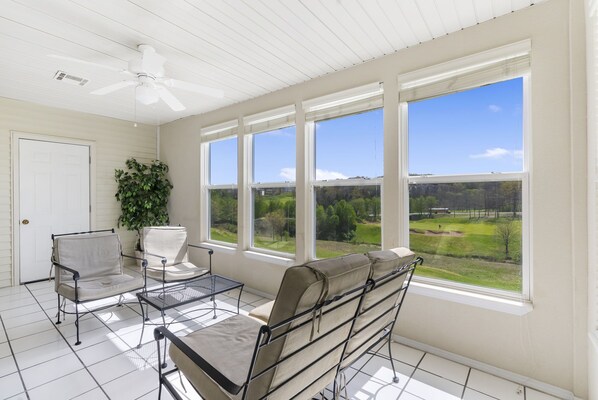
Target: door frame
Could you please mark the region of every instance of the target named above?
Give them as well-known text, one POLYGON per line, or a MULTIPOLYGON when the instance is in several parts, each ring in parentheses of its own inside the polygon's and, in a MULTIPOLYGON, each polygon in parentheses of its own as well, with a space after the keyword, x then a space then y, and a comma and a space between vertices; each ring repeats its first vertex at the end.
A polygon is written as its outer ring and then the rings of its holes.
POLYGON ((93 230, 96 224, 96 141, 83 140, 74 138, 43 134, 32 133, 17 131, 11 131, 12 187, 12 250, 12 286, 20 286, 20 183, 19 154, 20 140, 24 139, 55 143, 64 144, 88 146, 90 158, 89 179, 89 202, 91 207, 90 218, 90 230, 93 230))

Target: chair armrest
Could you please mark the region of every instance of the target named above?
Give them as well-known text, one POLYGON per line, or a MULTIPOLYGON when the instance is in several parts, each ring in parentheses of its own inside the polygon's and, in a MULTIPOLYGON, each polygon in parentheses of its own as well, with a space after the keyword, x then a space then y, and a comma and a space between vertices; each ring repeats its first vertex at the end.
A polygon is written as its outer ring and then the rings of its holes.
POLYGON ((78 271, 72 268, 68 267, 65 266, 56 262, 51 263, 56 267, 67 271, 72 273, 73 274, 73 278, 75 281, 80 279, 80 275, 78 271))
POLYGON ((178 337, 163 326, 161 326, 154 329, 154 339, 158 341, 166 337, 167 339, 171 341, 171 346, 174 345, 179 349, 195 364, 205 372, 208 376, 229 393, 236 395, 243 389, 244 385, 240 386, 230 380, 193 350, 178 337))
POLYGON ((162 263, 162 264, 166 264, 167 260, 167 258, 161 255, 151 253, 144 251, 143 252, 144 255, 148 255, 153 257, 160 258, 162 263))
POLYGON ((192 247, 207 250, 210 255, 212 255, 214 253, 213 249, 203 246, 191 244, 188 244, 189 247, 192 247))
POLYGON ((121 252, 121 256, 133 259, 140 260, 142 261, 142 267, 145 268, 146 268, 148 263, 147 260, 147 259, 122 253, 121 252))
POLYGON ((203 246, 191 244, 188 244, 188 247, 198 248, 200 249, 207 250, 209 255, 209 274, 212 274, 212 256, 214 252, 213 249, 203 246))

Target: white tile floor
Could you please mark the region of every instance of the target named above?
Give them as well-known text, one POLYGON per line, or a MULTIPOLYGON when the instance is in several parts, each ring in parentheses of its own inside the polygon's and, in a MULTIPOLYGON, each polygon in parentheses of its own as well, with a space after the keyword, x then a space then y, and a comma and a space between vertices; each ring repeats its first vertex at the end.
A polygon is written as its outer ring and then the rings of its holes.
MULTIPOLYGON (((69 315, 61 325, 54 325, 57 304, 52 282, 40 282, 17 287, 0 289, 0 397, 15 399, 158 399, 157 349, 153 337, 153 326, 146 327, 142 340, 142 348, 137 348, 141 333, 142 323, 139 307, 133 295, 128 295, 129 304, 85 315, 80 324, 82 344, 76 347, 74 317, 69 315)), ((499 399, 546 400, 555 398, 526 387, 415 349, 393 343, 393 356, 400 381, 392 384, 392 374, 386 345, 376 354, 362 357, 346 373, 348 397, 358 400, 375 399, 428 400, 457 399, 476 400, 499 399)), ((168 314, 167 322, 182 311, 195 317, 191 320, 171 323, 170 329, 183 334, 219 321, 233 314, 220 311, 217 319, 212 319, 212 315, 198 310, 198 304, 168 314)), ((242 292, 241 305, 243 314, 267 301, 256 294, 242 292)), ((235 310, 238 291, 217 297, 219 307, 235 310)), ((188 393, 182 392, 184 398, 199 399, 187 383, 188 393)), ((159 313, 155 311, 150 313, 153 322, 160 322, 159 313)), ((179 376, 173 373, 173 383, 180 388, 179 376)), ((162 399, 172 399, 164 389, 162 399)))

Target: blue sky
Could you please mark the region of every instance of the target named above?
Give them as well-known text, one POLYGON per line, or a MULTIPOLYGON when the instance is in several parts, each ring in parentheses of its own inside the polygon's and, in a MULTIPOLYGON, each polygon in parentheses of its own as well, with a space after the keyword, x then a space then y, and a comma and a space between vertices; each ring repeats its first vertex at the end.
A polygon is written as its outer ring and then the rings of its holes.
MULTIPOLYGON (((409 103, 409 174, 459 174, 521 171, 523 166, 522 151, 522 78, 512 80, 435 98, 409 103)), ((315 134, 316 148, 316 179, 341 179, 358 176, 373 178, 383 176, 383 109, 317 122, 315 134)), ((274 182, 295 181, 295 126, 254 135, 254 182, 274 182)), ((236 184, 237 160, 237 142, 235 138, 211 143, 211 184, 236 184)))
POLYGON ((522 78, 511 80, 466 91, 412 103, 409 104, 409 174, 453 174, 521 171, 523 166, 522 153, 523 148, 522 95, 522 78))
POLYGON ((237 141, 236 137, 235 137, 210 143, 210 183, 214 185, 225 184, 237 184, 237 141))

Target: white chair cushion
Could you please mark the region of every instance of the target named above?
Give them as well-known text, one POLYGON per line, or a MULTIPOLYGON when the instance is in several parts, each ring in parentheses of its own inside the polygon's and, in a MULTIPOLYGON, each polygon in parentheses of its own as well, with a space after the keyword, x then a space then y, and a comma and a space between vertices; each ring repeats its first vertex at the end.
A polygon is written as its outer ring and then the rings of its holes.
MULTIPOLYGON (((144 251, 167 258, 167 266, 175 265, 181 263, 188 262, 188 252, 187 232, 185 227, 159 226, 161 227, 144 227, 142 233, 141 244, 144 251)), ((162 267, 161 259, 147 255, 148 267, 162 267)))

